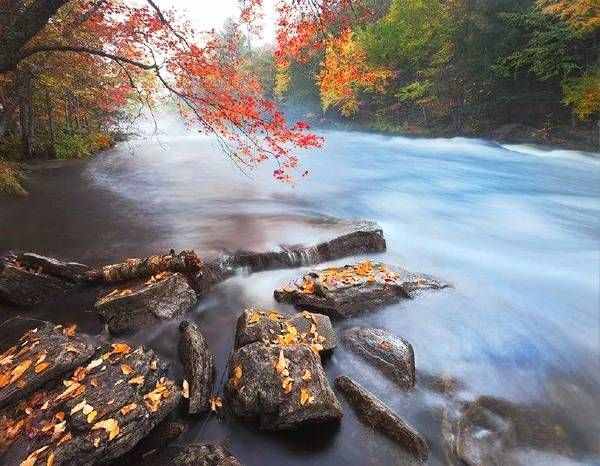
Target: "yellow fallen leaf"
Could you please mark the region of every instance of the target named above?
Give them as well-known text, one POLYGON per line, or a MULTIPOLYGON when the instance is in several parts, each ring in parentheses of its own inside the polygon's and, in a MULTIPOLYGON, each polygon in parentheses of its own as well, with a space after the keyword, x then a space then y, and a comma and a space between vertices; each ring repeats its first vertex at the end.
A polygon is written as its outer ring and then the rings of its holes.
POLYGON ((103 363, 103 359, 101 358, 97 358, 99 359, 93 360, 91 361, 86 368, 87 371, 90 371, 95 368, 99 366, 103 363))
POLYGON ((213 396, 210 400, 211 409, 213 412, 217 412, 218 409, 222 408, 223 404, 222 405, 222 400, 221 398, 217 396, 213 396))
POLYGON ((130 353, 131 349, 129 345, 125 343, 116 343, 111 345, 113 349, 112 352, 116 354, 125 354, 130 353))
POLYGON ((41 353, 35 363, 35 365, 38 365, 42 363, 46 358, 48 353, 44 352, 42 353, 41 353))
POLYGON ((252 311, 248 316, 246 321, 247 325, 253 325, 259 322, 261 318, 261 317, 260 313, 256 311, 252 311))
POLYGON ((82 385, 77 382, 72 382, 67 386, 66 390, 61 393, 56 399, 56 401, 59 401, 67 398, 75 394, 75 393, 82 385))
POLYGON ((311 350, 316 354, 317 354, 324 349, 322 345, 319 343, 314 343, 310 345, 311 350))
POLYGON ((189 385, 188 381, 184 379, 183 381, 182 388, 182 394, 183 398, 188 399, 189 399, 190 394, 189 393, 189 385))
POLYGON ((301 388, 300 393, 300 404, 301 406, 305 406, 306 404, 310 404, 314 402, 314 397, 309 389, 305 388, 301 388))
POLYGON ((48 362, 43 362, 39 364, 37 364, 34 368, 34 370, 36 374, 39 374, 45 371, 50 365, 48 362))
POLYGON ((303 285, 301 289, 302 293, 309 294, 314 294, 315 292, 315 283, 313 280, 304 278, 304 282, 303 285))
POLYGON ((54 425, 53 431, 53 435, 57 435, 62 433, 65 431, 66 427, 66 421, 63 421, 59 423, 54 425))
POLYGON ((121 366, 121 370, 124 375, 128 375, 133 372, 133 368, 132 367, 126 364, 122 364, 121 366))
POLYGON ((129 380, 128 383, 134 385, 143 385, 144 381, 144 377, 143 375, 139 375, 129 380))
POLYGON ((97 448, 99 447, 101 439, 99 438, 101 437, 96 437, 93 442, 94 447, 97 448))
POLYGON ((47 466, 53 466, 54 464, 54 459, 55 457, 54 452, 50 452, 47 458, 46 465, 47 466))
POLYGON ((71 409, 70 414, 71 415, 73 415, 82 410, 87 404, 86 400, 84 399, 79 403, 77 404, 71 409))
POLYGON ((75 324, 71 324, 63 329, 63 334, 69 337, 70 337, 74 336, 77 328, 77 325, 75 324))
POLYGON ((311 372, 307 369, 306 369, 302 376, 302 380, 307 381, 308 381, 312 380, 312 376, 311 372))
POLYGON ((115 419, 111 418, 99 422, 93 425, 92 430, 104 429, 108 436, 109 441, 113 440, 119 433, 120 431, 118 423, 115 419))
POLYGON ((158 361, 156 360, 152 360, 150 364, 150 369, 154 371, 158 369, 158 361))
POLYGON ((131 412, 137 408, 137 404, 136 403, 132 403, 124 406, 120 409, 120 413, 124 416, 128 415, 131 412))
POLYGON ((86 421, 90 424, 96 419, 97 415, 98 414, 96 410, 93 410, 87 414, 86 421))
POLYGON ((290 377, 285 377, 282 381, 282 387, 285 393, 287 394, 291 392, 293 388, 293 379, 290 377))
POLYGON ((280 349, 279 357, 277 362, 275 366, 275 368, 278 374, 282 374, 282 373, 287 367, 287 362, 284 356, 284 353, 282 349, 280 349))
POLYGON ((12 383, 19 379, 27 369, 31 366, 32 362, 30 359, 28 359, 23 361, 18 365, 11 371, 11 376, 9 382, 10 383, 12 383))
POLYGON ((29 455, 24 461, 20 463, 20 466, 34 466, 36 462, 39 455, 47 449, 48 449, 48 446, 44 446, 39 449, 36 450, 29 455))

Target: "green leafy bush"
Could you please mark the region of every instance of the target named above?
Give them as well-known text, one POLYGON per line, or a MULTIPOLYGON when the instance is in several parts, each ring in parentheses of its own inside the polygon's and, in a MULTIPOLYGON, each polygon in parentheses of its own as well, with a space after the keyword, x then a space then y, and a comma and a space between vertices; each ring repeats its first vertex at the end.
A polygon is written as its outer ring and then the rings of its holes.
POLYGON ((26 195, 27 193, 22 184, 23 184, 25 178, 23 173, 15 164, 1 160, 0 161, 0 194, 13 195, 26 195))

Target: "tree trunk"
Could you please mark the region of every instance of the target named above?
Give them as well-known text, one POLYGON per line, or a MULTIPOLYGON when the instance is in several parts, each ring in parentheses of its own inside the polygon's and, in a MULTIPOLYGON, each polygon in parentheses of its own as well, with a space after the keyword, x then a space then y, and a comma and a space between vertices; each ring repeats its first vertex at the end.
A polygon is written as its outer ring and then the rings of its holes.
POLYGON ((32 142, 32 121, 33 113, 31 99, 31 75, 28 69, 19 75, 21 83, 19 102, 19 111, 22 151, 22 155, 24 160, 31 159, 33 151, 32 142))

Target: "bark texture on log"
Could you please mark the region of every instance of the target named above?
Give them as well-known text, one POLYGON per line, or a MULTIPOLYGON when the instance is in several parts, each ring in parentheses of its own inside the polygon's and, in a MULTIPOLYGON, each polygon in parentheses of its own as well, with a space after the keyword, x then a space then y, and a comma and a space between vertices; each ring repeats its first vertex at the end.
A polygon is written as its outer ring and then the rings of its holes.
POLYGON ((38 327, 30 330, 21 337, 17 344, 6 350, 0 357, 0 407, 16 402, 41 387, 47 382, 76 367, 86 361, 94 353, 94 348, 87 338, 81 335, 74 334, 68 329, 46 322, 38 327))
POLYGON ((1 267, 0 274, 0 300, 16 306, 30 306, 64 293, 72 286, 69 283, 62 279, 45 274, 6 263, 1 267))
POLYGON ((429 447, 424 437, 392 411, 384 403, 351 379, 345 376, 341 376, 336 379, 335 383, 337 388, 342 392, 349 403, 355 410, 358 416, 367 424, 380 431, 398 443, 411 452, 421 461, 425 461, 429 454, 429 447))
POLYGON ((380 369, 403 388, 414 388, 416 379, 414 351, 412 345, 405 340, 381 329, 355 327, 345 331, 342 338, 346 346, 380 369))
POLYGON ((179 350, 181 359, 184 367, 185 378, 189 384, 189 405, 188 412, 191 414, 201 413, 210 409, 210 400, 212 395, 215 376, 215 370, 214 355, 210 352, 204 337, 196 324, 188 321, 183 321, 180 327, 181 334, 179 350))
POLYGON ((78 282, 82 280, 89 269, 89 267, 83 264, 74 262, 66 262, 50 257, 43 256, 32 252, 25 252, 17 255, 17 261, 26 267, 37 270, 39 269, 43 273, 68 280, 74 282, 78 282))
POLYGON ((98 300, 95 305, 95 309, 106 322, 111 333, 116 334, 132 331, 147 325, 151 325, 163 320, 171 319, 182 315, 191 309, 197 300, 196 292, 189 286, 187 279, 181 274, 177 273, 162 272, 157 280, 150 280, 143 284, 131 285, 131 288, 117 288, 107 295, 98 300))
POLYGON ((241 463, 226 449, 220 445, 204 444, 192 444, 185 446, 178 446, 168 447, 154 455, 148 456, 144 459, 144 465, 149 466, 241 466, 241 463))
POLYGON ((13 405, 0 414, 0 431, 6 434, 0 438, 0 446, 7 452, 3 458, 3 465, 17 465, 28 459, 31 463, 60 465, 67 464, 95 464, 107 462, 128 452, 179 404, 181 397, 179 389, 173 382, 165 378, 167 366, 151 351, 140 347, 133 350, 125 343, 113 343, 99 348, 88 363, 67 374, 62 383, 56 383, 36 392, 23 402, 13 405))

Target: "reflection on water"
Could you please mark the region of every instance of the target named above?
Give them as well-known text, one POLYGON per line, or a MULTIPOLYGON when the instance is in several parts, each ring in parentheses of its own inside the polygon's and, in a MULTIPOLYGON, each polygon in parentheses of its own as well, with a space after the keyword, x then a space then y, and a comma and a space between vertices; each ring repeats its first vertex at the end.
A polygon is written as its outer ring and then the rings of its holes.
MULTIPOLYGON (((327 375, 351 374, 430 438, 433 465, 446 462, 441 439, 441 415, 449 404, 485 396, 500 398, 542 419, 545 409, 551 412, 568 440, 568 448, 552 448, 553 438, 545 442, 522 442, 513 456, 522 464, 590 464, 599 458, 600 375, 599 368, 600 161, 569 151, 550 152, 464 139, 421 140, 329 131, 325 150, 305 155, 304 161, 311 174, 292 187, 273 183, 267 167, 248 178, 220 155, 212 141, 200 136, 181 135, 128 143, 90 162, 33 172, 35 186, 29 199, 4 201, 0 205, 0 249, 20 248, 97 263, 173 249, 194 248, 203 251, 244 248, 269 249, 281 243, 313 243, 336 232, 336 219, 367 218, 382 224, 389 244, 384 260, 438 276, 453 283, 455 288, 391 306, 338 324, 339 329, 358 324, 384 327, 410 341, 415 348, 418 382, 414 392, 404 393, 340 346, 327 363, 327 375)), ((344 420, 339 427, 324 427, 294 434, 260 434, 252 424, 212 419, 206 423, 189 418, 191 428, 180 440, 224 440, 246 465, 352 465, 411 464, 411 458, 378 434, 360 424, 346 404, 344 420)), ((198 305, 191 317, 201 325, 222 373, 233 342, 234 322, 245 305, 273 306, 272 289, 300 272, 286 270, 236 277, 224 283, 198 305)), ((94 296, 75 296, 31 310, 27 315, 62 321, 76 319, 85 331, 97 333, 102 329, 91 310, 94 296)), ((177 359, 177 321, 133 335, 133 340, 155 347, 166 357, 177 359)))

